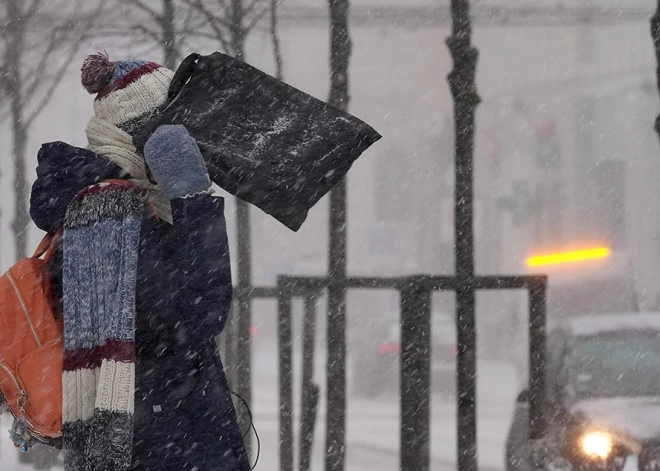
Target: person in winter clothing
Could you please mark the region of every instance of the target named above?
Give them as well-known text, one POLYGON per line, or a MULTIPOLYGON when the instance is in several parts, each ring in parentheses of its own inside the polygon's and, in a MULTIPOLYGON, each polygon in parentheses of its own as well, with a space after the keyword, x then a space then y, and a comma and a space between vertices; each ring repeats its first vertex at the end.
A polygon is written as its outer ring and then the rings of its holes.
POLYGON ((232 290, 223 198, 212 196, 210 181, 197 144, 182 126, 162 126, 150 137, 142 157, 132 146, 131 134, 156 113, 165 102, 172 72, 154 63, 141 61, 110 62, 106 55, 89 56, 82 68, 82 83, 90 93, 96 93, 94 112, 87 129, 88 149, 81 149, 59 141, 43 145, 38 155, 37 179, 32 189, 30 214, 38 227, 51 234, 63 228, 63 236, 49 268, 63 308, 65 335, 63 429, 64 466, 68 470, 208 470, 245 471, 250 468, 215 339, 221 332, 229 314, 232 290))

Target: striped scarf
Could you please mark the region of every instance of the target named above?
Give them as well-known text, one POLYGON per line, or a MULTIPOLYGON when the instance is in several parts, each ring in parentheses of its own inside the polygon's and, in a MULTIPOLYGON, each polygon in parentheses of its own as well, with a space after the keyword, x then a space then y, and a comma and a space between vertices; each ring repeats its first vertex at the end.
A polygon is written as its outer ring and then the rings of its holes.
POLYGON ((137 153, 130 135, 111 123, 96 117, 92 117, 89 122, 86 131, 89 144, 87 148, 100 156, 116 164, 131 176, 131 181, 139 187, 148 190, 147 197, 149 204, 155 208, 157 213, 160 218, 172 224, 171 205, 170 201, 160 188, 149 181, 144 157, 137 153))
POLYGON ((123 180, 113 180, 92 186, 81 192, 69 206, 64 224, 63 297, 64 321, 63 440, 65 470, 70 471, 130 470, 132 461, 135 370, 135 291, 139 240, 145 193, 131 182, 123 180))

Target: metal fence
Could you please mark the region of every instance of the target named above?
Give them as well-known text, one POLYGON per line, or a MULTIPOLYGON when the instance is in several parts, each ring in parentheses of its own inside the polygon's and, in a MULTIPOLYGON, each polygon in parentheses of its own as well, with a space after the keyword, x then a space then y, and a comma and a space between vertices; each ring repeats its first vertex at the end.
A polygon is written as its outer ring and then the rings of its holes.
MULTIPOLYGON (((540 439, 544 433, 543 401, 545 388, 544 372, 546 357, 545 314, 547 281, 545 277, 474 276, 469 282, 456 276, 429 276, 422 275, 398 278, 374 278, 350 277, 346 279, 345 289, 391 289, 400 292, 401 314, 400 427, 400 470, 405 471, 425 471, 430 469, 431 331, 431 296, 434 291, 462 291, 523 289, 529 292, 530 418, 530 440, 540 439)), ((305 303, 303 338, 302 389, 300 439, 298 446, 298 470, 309 471, 311 448, 319 394, 319 389, 312 381, 314 346, 315 303, 317 298, 329 287, 329 278, 299 277, 284 276, 279 278, 276 293, 263 291, 255 294, 265 295, 274 294, 278 295, 280 463, 280 471, 294 471, 295 445, 294 440, 292 302, 293 298, 303 298, 305 303)), ((468 369, 457 368, 457 432, 459 436, 459 458, 458 469, 476 469, 476 392, 473 386, 476 375, 476 361, 467 361, 468 369)), ((459 356, 476 357, 476 337, 473 332, 462 333, 459 328, 459 356)), ((345 404, 346 384, 330 384, 326 387, 340 392, 328 397, 327 411, 334 411, 345 404)), ((340 351, 339 356, 344 362, 327 362, 328 378, 335 378, 336 368, 345 371, 346 351, 340 351)), ((345 430, 333 430, 334 436, 344 437, 345 430)), ((325 427, 333 426, 329 420, 325 427)))

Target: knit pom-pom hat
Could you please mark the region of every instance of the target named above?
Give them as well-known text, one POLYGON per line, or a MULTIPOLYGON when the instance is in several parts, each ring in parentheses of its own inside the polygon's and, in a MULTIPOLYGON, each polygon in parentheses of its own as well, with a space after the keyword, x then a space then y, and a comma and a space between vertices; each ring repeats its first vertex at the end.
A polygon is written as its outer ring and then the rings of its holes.
POLYGON ((137 60, 111 62, 105 53, 98 53, 87 57, 83 64, 81 71, 81 79, 83 87, 91 94, 97 94, 94 103, 94 111, 96 116, 117 126, 130 133, 136 126, 140 122, 151 115, 163 105, 166 100, 170 83, 174 74, 171 70, 152 62, 137 60))

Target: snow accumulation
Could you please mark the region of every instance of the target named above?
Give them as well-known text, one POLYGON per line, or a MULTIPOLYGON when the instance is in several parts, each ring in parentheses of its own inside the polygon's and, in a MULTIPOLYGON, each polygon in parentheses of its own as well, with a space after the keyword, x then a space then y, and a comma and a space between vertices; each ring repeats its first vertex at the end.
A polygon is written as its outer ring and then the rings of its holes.
MULTIPOLYGON (((399 471, 399 406, 397 397, 386 395, 375 399, 349 397, 347 420, 347 469, 354 471, 399 471)), ((502 364, 480 363, 477 386, 479 419, 478 434, 479 465, 482 471, 498 471, 503 469, 505 440, 517 391, 515 372, 510 366, 502 364)), ((254 398, 251 404, 255 423, 261 442, 261 456, 256 469, 263 471, 276 471, 278 467, 279 442, 277 380, 276 369, 269 367, 274 359, 260 356, 255 364, 254 398)), ((455 470, 456 456, 456 411, 453 399, 434 397, 432 403, 431 430, 431 458, 433 469, 439 471, 455 470)), ((34 466, 18 462, 18 453, 9 440, 7 431, 11 423, 11 418, 7 413, 0 417, 0 471, 34 471, 34 466)), ((325 401, 322 396, 318 414, 312 463, 314 469, 323 469, 324 444, 323 437, 326 413, 325 401)), ((317 372, 322 387, 324 358, 317 354, 317 372)), ((294 423, 298 423, 300 406, 298 397, 295 403, 296 418, 294 423)), ((62 471, 63 467, 57 466, 49 471, 62 471)))
POLYGON ((620 398, 608 398, 584 400, 579 402, 574 406, 573 410, 582 412, 588 416, 593 424, 630 434, 639 439, 652 439, 660 435, 660 422, 648 420, 649 415, 657 418, 660 414, 660 400, 656 397, 641 397, 637 398, 624 397, 620 398))
POLYGON ((568 324, 572 333, 577 336, 585 336, 603 333, 630 330, 648 330, 660 332, 660 313, 628 313, 626 314, 597 314, 581 317, 573 320, 568 324))
MULTIPOLYGON (((30 471, 35 469, 32 465, 19 463, 19 452, 14 447, 10 440, 8 431, 11 425, 12 420, 10 415, 7 413, 0 414, 0 471, 30 471)), ((52 471, 61 471, 62 468, 59 469, 53 468, 52 471)))

